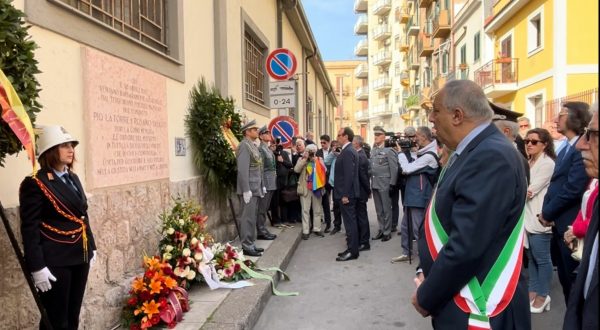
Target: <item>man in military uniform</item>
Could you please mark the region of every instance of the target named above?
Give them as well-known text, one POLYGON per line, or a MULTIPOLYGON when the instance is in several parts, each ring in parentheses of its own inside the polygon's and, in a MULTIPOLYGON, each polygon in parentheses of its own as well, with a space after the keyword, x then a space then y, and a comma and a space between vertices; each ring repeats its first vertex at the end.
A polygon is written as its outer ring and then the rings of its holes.
POLYGON ((388 241, 391 237, 392 217, 392 209, 391 200, 389 194, 390 189, 396 184, 398 171, 398 159, 395 152, 390 148, 385 148, 385 132, 383 128, 379 126, 374 126, 374 146, 371 152, 371 162, 372 176, 371 185, 379 226, 379 230, 373 240, 377 240, 388 241))
POLYGON ((275 156, 269 148, 269 143, 272 139, 271 134, 266 125, 259 130, 259 137, 260 141, 259 150, 262 158, 263 166, 263 182, 266 189, 266 194, 259 202, 259 209, 257 225, 257 239, 262 240, 274 240, 277 236, 269 232, 265 226, 267 214, 273 194, 276 192, 277 188, 276 179, 277 179, 276 170, 276 163, 275 156))
POLYGON ((264 197, 266 190, 263 183, 263 164, 260 152, 255 142, 258 137, 258 127, 254 119, 240 128, 244 137, 238 146, 236 151, 237 167, 237 193, 242 199, 242 210, 239 222, 239 233, 244 255, 253 256, 261 256, 264 250, 255 246, 256 234, 256 224, 258 216, 258 209, 259 199, 264 197))

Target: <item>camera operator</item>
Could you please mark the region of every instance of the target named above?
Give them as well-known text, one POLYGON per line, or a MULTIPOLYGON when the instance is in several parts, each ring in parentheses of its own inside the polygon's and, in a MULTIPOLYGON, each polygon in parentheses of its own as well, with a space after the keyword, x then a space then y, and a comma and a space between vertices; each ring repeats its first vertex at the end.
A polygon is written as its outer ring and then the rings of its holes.
POLYGON ((311 229, 311 218, 310 213, 311 207, 313 212, 312 223, 312 228, 313 234, 320 237, 325 236, 321 233, 322 211, 322 203, 321 198, 324 190, 325 178, 325 165, 322 158, 315 156, 317 149, 316 144, 306 146, 305 151, 299 159, 294 167, 294 172, 299 174, 297 190, 300 200, 302 211, 302 239, 306 241, 309 237, 311 229))
POLYGON ((389 191, 395 188, 398 172, 398 159, 396 153, 390 147, 385 145, 386 132, 381 126, 374 126, 374 145, 371 152, 371 160, 372 179, 371 185, 379 226, 379 231, 373 240, 378 240, 387 241, 391 239, 392 219, 392 206, 389 191))
POLYGON ((275 156, 276 164, 276 171, 277 179, 276 177, 277 191, 273 195, 270 206, 272 226, 277 227, 282 227, 284 223, 288 223, 287 208, 287 203, 281 198, 282 190, 288 185, 288 177, 292 164, 289 153, 284 150, 280 137, 277 137, 274 144, 269 146, 275 156))
POLYGON ((419 236, 419 229, 423 222, 425 210, 431 197, 433 189, 429 176, 435 175, 439 167, 437 153, 437 144, 432 135, 431 131, 428 127, 422 126, 417 129, 415 136, 418 149, 417 154, 417 158, 411 162, 407 156, 408 152, 403 152, 399 154, 399 161, 402 169, 402 173, 407 176, 406 184, 403 203, 404 207, 404 214, 401 225, 401 245, 403 250, 403 254, 392 259, 393 262, 407 261, 412 251, 412 239, 417 240, 419 236))

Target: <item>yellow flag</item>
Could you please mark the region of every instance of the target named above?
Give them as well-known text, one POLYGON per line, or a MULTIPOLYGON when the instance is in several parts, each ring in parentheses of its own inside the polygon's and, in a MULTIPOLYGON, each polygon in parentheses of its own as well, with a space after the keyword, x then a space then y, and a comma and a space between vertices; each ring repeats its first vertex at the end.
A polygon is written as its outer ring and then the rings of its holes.
POLYGON ((22 103, 12 85, 0 68, 0 97, 1 117, 7 123, 26 150, 32 165, 34 173, 36 169, 34 135, 33 128, 29 117, 22 104, 22 103))

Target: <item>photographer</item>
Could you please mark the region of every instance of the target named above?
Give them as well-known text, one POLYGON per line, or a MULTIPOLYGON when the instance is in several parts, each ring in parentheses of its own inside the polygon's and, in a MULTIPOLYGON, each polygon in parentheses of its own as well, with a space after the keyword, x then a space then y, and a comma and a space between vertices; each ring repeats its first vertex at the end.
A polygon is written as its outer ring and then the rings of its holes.
POLYGON ((297 191, 299 196, 302 209, 302 240, 308 240, 310 233, 310 211, 312 206, 313 214, 313 233, 317 236, 324 237, 323 233, 321 233, 322 211, 322 203, 321 198, 323 193, 325 182, 325 165, 322 158, 316 156, 317 146, 314 144, 306 146, 306 150, 298 160, 294 168, 294 172, 298 173, 299 177, 297 191))
POLYGON ((385 130, 379 126, 374 126, 374 140, 375 144, 372 149, 370 163, 371 161, 372 179, 371 186, 379 225, 379 230, 373 240, 378 240, 387 241, 391 239, 392 219, 392 207, 389 193, 390 189, 394 189, 396 184, 398 172, 398 159, 395 152, 388 146, 385 145, 385 130))
POLYGON ((276 138, 276 143, 271 145, 270 147, 275 156, 276 162, 276 171, 277 177, 276 181, 277 185, 277 192, 273 197, 271 204, 272 225, 275 227, 280 227, 284 224, 289 223, 288 218, 288 202, 283 200, 282 193, 288 184, 288 179, 290 171, 293 167, 289 153, 284 150, 279 137, 276 138))
POLYGON ((430 177, 436 174, 439 166, 437 152, 437 142, 433 139, 431 131, 428 127, 422 126, 417 129, 416 136, 416 144, 419 149, 417 152, 417 158, 411 162, 407 156, 408 152, 403 152, 399 154, 399 161, 402 169, 402 173, 407 176, 406 184, 403 203, 404 207, 404 214, 401 225, 401 242, 403 254, 392 259, 393 262, 408 261, 410 252, 409 247, 413 239, 417 240, 419 236, 419 230, 424 218, 424 213, 432 194, 433 186, 430 177), (411 229, 410 234, 408 229, 410 225, 411 229))

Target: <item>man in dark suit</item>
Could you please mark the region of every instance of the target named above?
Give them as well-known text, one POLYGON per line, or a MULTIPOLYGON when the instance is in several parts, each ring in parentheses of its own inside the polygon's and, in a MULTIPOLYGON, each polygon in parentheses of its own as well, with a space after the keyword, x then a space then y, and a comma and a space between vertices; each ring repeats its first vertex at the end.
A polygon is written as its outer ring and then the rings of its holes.
POLYGON ((356 135, 353 140, 352 145, 358 154, 359 160, 359 168, 358 175, 359 179, 360 193, 356 205, 356 211, 358 224, 359 240, 359 251, 363 251, 370 250, 370 232, 367 208, 367 204, 370 194, 371 196, 370 181, 370 164, 365 151, 363 149, 363 137, 356 135))
MULTIPOLYGON (((584 249, 580 265, 576 279, 571 289, 564 321, 563 329, 567 330, 584 329, 598 329, 599 325, 598 310, 599 295, 598 288, 598 233, 599 223, 598 202, 596 201, 590 223, 584 241, 584 249)), ((599 150, 598 123, 598 102, 592 106, 593 117, 585 133, 575 146, 581 153, 586 171, 589 177, 598 179, 599 175, 599 159, 598 154, 599 150)))
POLYGON ((424 316, 431 315, 433 327, 437 329, 464 329, 472 327, 499 329, 530 329, 531 325, 526 281, 521 274, 521 257, 524 233, 523 222, 523 211, 526 198, 527 184, 519 153, 491 122, 492 112, 482 89, 471 80, 455 80, 447 83, 435 98, 429 120, 435 125, 437 136, 453 153, 439 179, 436 193, 426 212, 424 232, 419 241, 420 264, 423 268, 424 278, 415 278, 417 289, 411 299, 416 310, 424 316))
POLYGON ((354 137, 354 133, 350 127, 340 128, 337 137, 338 143, 342 146, 342 150, 336 159, 334 173, 334 199, 339 201, 343 221, 346 232, 347 249, 338 255, 336 261, 346 261, 359 258, 359 250, 358 223, 356 212, 356 203, 360 193, 359 189, 358 168, 359 164, 358 155, 355 149, 350 145, 354 137))
POLYGON ((581 200, 589 179, 586 173, 580 151, 576 150, 575 145, 591 119, 588 104, 581 102, 566 102, 559 113, 557 121, 557 130, 567 137, 566 145, 557 156, 555 167, 543 204, 542 211, 539 216, 540 221, 547 226, 552 226, 553 237, 551 244, 551 251, 566 302, 568 300, 570 288, 575 279, 576 274, 574 272, 578 264, 571 256, 571 252, 563 240, 565 231, 572 223, 580 209, 581 200))

